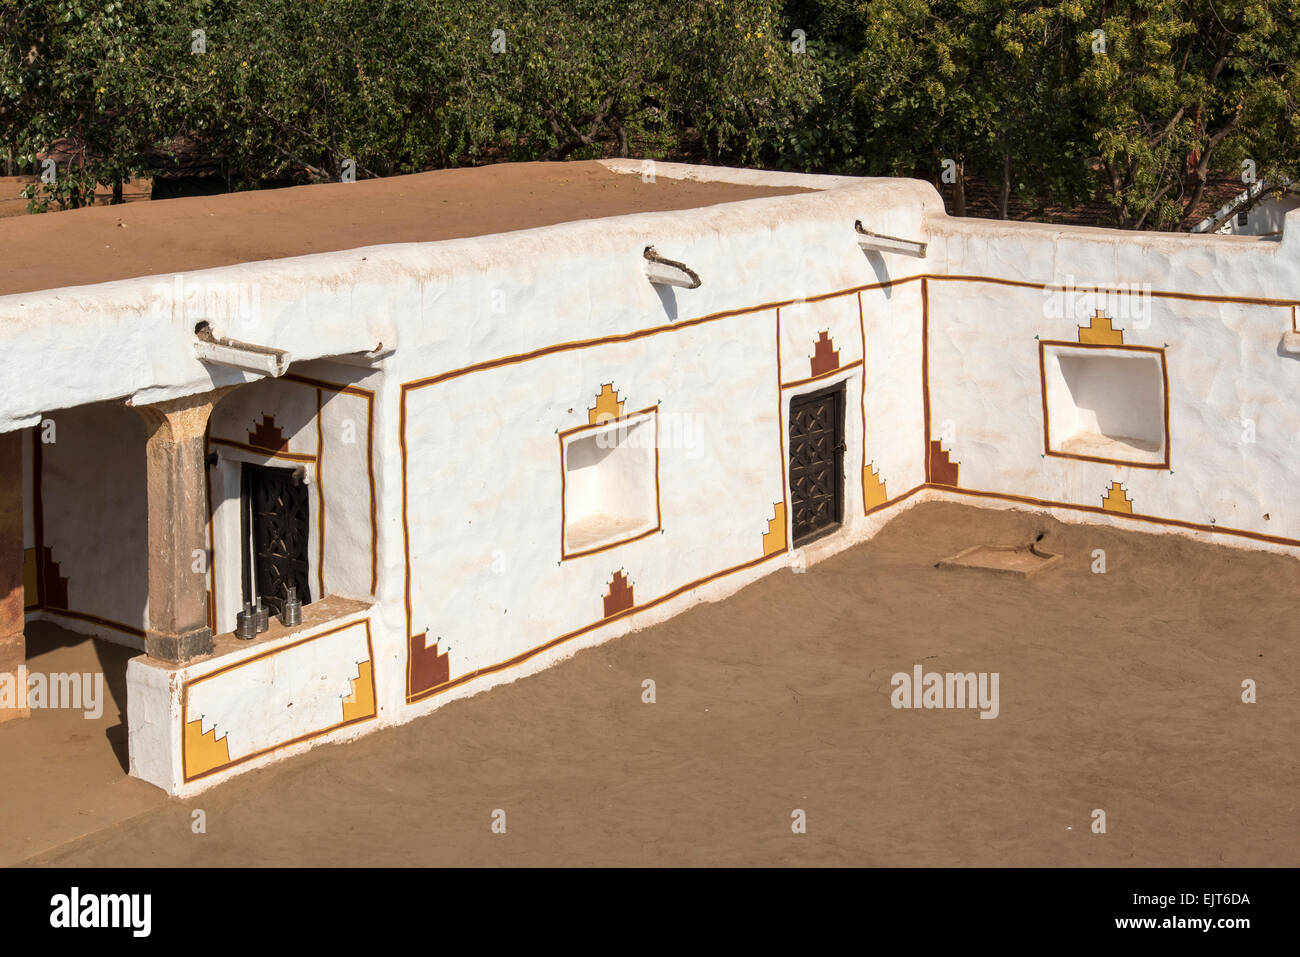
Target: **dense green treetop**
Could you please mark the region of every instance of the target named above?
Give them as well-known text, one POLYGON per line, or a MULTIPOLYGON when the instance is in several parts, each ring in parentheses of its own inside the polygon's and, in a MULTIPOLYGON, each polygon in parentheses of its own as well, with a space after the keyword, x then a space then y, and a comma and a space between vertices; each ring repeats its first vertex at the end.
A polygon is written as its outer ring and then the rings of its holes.
POLYGON ((1121 227, 1184 228, 1214 175, 1297 180, 1299 22, 1297 3, 1272 0, 1074 0, 1033 3, 1004 0, 392 0, 0 0, 0 141, 28 171, 49 151, 58 159, 57 181, 32 187, 36 207, 80 205, 150 169, 179 144, 217 160, 232 189, 276 182, 370 177, 499 160, 638 155, 822 172, 919 176, 937 183, 960 215, 968 181, 997 186, 1001 216, 1017 197, 1068 204, 1104 197, 1121 227))

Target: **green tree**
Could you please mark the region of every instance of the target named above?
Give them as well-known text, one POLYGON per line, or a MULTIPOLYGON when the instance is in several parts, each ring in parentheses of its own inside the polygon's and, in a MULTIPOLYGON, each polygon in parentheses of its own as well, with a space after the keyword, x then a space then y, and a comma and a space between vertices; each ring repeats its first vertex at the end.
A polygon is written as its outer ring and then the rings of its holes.
POLYGON ((696 136, 703 154, 714 161, 761 163, 778 154, 791 132, 791 121, 815 95, 816 79, 807 61, 796 56, 780 33, 779 7, 768 0, 723 3, 718 0, 651 0, 629 4, 597 0, 514 0, 500 3, 497 11, 515 53, 502 65, 513 79, 506 82, 506 98, 521 104, 524 114, 537 120, 521 141, 529 155, 553 159, 596 154, 609 150, 628 156, 633 141, 666 150, 696 136))
POLYGON ((1105 52, 1093 52, 1094 38, 1080 33, 1081 70, 1078 85, 1085 103, 1087 128, 1094 141, 1104 179, 1101 184, 1122 227, 1177 229, 1200 203, 1213 170, 1240 170, 1239 163, 1251 159, 1259 175, 1275 179, 1295 177, 1300 117, 1297 112, 1300 54, 1300 25, 1295 4, 1247 0, 1138 0, 1124 4, 1087 3, 1082 21, 1104 31, 1105 52))
POLYGON ((165 0, 110 0, 101 6, 78 0, 0 0, 0 137, 17 145, 21 163, 34 164, 38 154, 60 139, 70 141, 72 156, 57 173, 56 182, 28 188, 37 208, 53 202, 64 208, 93 202, 98 185, 108 185, 115 203, 122 201, 122 186, 141 169, 141 156, 158 137, 167 98, 147 82, 144 67, 148 53, 156 48, 156 24, 165 20, 172 5, 165 0))
POLYGON ((1078 126, 1077 101, 1070 76, 1072 39, 1068 18, 1052 7, 995 0, 870 0, 862 5, 864 33, 856 68, 855 98, 870 123, 871 171, 878 174, 923 176, 938 181, 946 168, 954 174, 953 199, 956 215, 966 215, 964 182, 969 174, 1001 184, 1000 211, 1005 218, 1012 194, 1076 196, 1085 190, 1078 126))

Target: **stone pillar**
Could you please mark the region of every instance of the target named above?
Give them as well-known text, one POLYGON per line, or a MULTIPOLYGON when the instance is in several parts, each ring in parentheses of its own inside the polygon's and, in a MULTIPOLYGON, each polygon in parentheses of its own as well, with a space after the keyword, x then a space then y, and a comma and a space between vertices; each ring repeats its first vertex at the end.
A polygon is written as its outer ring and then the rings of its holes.
MULTIPOLYGON (((24 610, 25 606, 23 565, 24 561, 22 475, 22 431, 11 431, 0 435, 0 675, 8 675, 7 681, 14 695, 14 701, 23 700, 19 686, 19 669, 25 662, 24 610)), ((29 715, 27 708, 0 707, 0 722, 29 715)))
POLYGON ((147 424, 148 556, 149 602, 145 649, 150 656, 172 663, 181 663, 212 652, 214 643, 207 612, 207 472, 205 460, 205 431, 212 408, 227 389, 136 407, 147 424), (196 560, 200 553, 204 557, 196 571, 196 560))

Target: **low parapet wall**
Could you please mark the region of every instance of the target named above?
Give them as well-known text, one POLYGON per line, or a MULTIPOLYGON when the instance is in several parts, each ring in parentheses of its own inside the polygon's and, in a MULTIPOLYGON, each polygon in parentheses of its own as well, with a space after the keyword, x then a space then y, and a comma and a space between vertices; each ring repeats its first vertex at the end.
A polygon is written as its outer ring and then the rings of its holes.
MULTIPOLYGON (((1291 506, 1300 365, 1281 340, 1296 324, 1296 229, 1280 240, 1179 237, 948 219, 926 183, 815 179, 816 192, 420 245, 381 247, 210 271, 262 285, 261 316, 231 319, 226 334, 289 350, 297 360, 382 349, 356 402, 364 403, 374 480, 355 465, 356 519, 339 524, 368 549, 339 587, 370 594, 364 610, 321 605, 329 619, 243 647, 219 638, 217 657, 176 670, 140 658, 130 666, 133 773, 182 794, 311 745, 409 719, 734 590, 777 569, 799 569, 871 535, 899 509, 936 496, 1038 509, 1285 550, 1300 548, 1300 515, 1291 506), (789 433, 792 398, 830 389, 843 391, 842 514, 839 529, 803 549, 794 547, 789 433), (641 254, 648 244, 699 274, 698 289, 649 283, 641 254), (923 257, 863 250, 854 224, 927 247, 923 257), (570 466, 606 460, 616 495, 570 466)), ((114 367, 0 394, 10 425, 55 402, 132 393, 140 400, 211 388, 216 378, 187 351, 191 332, 176 316, 140 318, 147 282, 26 296, 19 318, 33 329, 33 303, 84 306, 89 341, 108 341, 119 328, 128 345, 114 367)), ((658 167, 655 177, 716 175, 789 186, 789 175, 658 167)), ((269 409, 253 403, 236 423, 241 434, 269 409)), ((14 362, 35 361, 34 345, 16 336, 14 362)), ((318 424, 325 444, 336 442, 327 415, 318 424)), ((639 164, 613 164, 629 175, 645 172, 639 164)))

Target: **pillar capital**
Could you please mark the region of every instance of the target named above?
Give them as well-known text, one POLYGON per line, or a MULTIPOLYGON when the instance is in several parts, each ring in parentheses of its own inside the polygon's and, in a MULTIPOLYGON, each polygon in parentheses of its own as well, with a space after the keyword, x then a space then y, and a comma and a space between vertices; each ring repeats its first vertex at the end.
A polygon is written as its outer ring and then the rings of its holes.
POLYGON ((217 402, 236 387, 228 386, 213 391, 147 404, 131 406, 142 416, 149 431, 150 442, 157 436, 165 441, 179 441, 184 439, 204 436, 211 413, 217 402))

